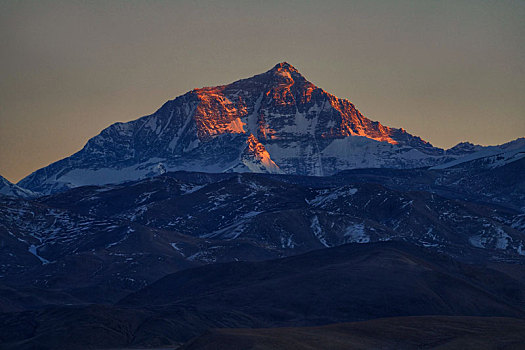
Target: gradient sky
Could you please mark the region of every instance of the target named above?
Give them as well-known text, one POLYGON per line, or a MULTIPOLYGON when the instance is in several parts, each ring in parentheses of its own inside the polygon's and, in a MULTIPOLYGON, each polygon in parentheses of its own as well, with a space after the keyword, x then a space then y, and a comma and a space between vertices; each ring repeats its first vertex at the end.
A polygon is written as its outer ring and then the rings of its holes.
POLYGON ((0 174, 14 182, 41 167, 78 151, 88 139, 115 121, 128 121, 153 112, 165 102, 194 88, 228 83, 266 71, 278 62, 286 61, 293 65, 310 81, 337 96, 351 100, 365 116, 389 126, 402 127, 437 146, 446 148, 465 140, 485 145, 502 143, 525 135, 525 1, 460 1, 391 1, 207 1, 0 1, 0 174))

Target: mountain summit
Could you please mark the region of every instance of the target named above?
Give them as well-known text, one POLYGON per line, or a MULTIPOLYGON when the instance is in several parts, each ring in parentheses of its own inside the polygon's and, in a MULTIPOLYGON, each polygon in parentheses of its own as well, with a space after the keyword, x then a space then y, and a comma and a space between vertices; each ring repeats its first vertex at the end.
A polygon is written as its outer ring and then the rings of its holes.
POLYGON ((314 85, 301 75, 290 63, 283 62, 264 73, 226 85, 196 89, 167 102, 153 114, 125 123, 115 123, 88 141, 81 151, 35 172, 22 180, 19 185, 34 191, 50 193, 77 186, 118 182, 152 176, 164 171, 185 170, 209 172, 262 172, 313 175, 329 175, 344 169, 371 167, 409 168, 434 165, 452 160, 459 155, 445 156, 444 151, 401 129, 387 127, 362 115, 350 101, 335 96, 314 85))

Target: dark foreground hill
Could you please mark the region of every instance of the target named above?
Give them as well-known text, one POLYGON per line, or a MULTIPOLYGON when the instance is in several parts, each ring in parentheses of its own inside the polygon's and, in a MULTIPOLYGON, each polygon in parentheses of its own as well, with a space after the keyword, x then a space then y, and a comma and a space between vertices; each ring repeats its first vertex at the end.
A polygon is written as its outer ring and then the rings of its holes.
POLYGON ((0 314, 0 343, 4 349, 54 349, 58 347, 71 349, 179 345, 213 328, 254 328, 284 326, 315 326, 388 317, 434 315, 469 316, 498 316, 524 318, 525 284, 517 278, 510 277, 499 264, 501 271, 465 264, 423 248, 400 242, 383 242, 366 244, 353 244, 319 250, 288 258, 258 262, 237 262, 209 265, 182 271, 165 277, 114 305, 98 306, 52 307, 43 310, 0 314))
POLYGON ((409 244, 397 242, 382 242, 364 245, 354 244, 315 251, 305 254, 282 259, 258 262, 239 262, 209 265, 183 271, 169 275, 122 300, 118 305, 132 307, 142 306, 167 310, 171 307, 189 306, 218 310, 235 310, 257 319, 269 326, 326 324, 344 320, 355 321, 389 316, 432 315, 524 316, 525 291, 522 283, 496 271, 473 265, 462 264, 446 256, 440 255, 409 244))
POLYGON ((499 318, 426 316, 418 317, 388 318, 362 322, 346 323, 317 327, 258 329, 214 329, 191 341, 179 350, 214 350, 218 349, 241 350, 296 350, 319 349, 344 350, 371 349, 470 349, 474 350, 493 349, 523 349, 525 342, 525 321, 511 318, 499 318))

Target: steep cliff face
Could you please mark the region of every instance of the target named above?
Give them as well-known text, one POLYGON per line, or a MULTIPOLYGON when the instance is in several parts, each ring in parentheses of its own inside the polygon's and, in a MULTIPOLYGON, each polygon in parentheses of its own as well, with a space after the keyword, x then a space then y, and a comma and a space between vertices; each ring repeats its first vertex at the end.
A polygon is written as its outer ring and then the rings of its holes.
POLYGON ((309 82, 289 63, 280 63, 267 72, 226 85, 196 89, 166 103, 155 113, 130 122, 113 124, 91 139, 81 151, 35 172, 19 183, 22 187, 41 192, 50 193, 81 185, 100 184, 133 180, 158 174, 159 170, 191 170, 209 172, 242 171, 257 171, 312 175, 328 175, 344 169, 371 167, 408 168, 435 165, 455 158, 459 154, 444 155, 443 151, 401 129, 390 128, 363 116, 348 100, 340 99, 309 82))

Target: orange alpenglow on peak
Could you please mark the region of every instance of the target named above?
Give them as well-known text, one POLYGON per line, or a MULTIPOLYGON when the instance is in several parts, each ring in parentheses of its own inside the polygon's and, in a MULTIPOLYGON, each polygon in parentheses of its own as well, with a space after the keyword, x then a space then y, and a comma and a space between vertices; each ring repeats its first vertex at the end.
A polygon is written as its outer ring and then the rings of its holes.
POLYGON ((299 72, 295 67, 290 64, 286 62, 282 62, 277 64, 270 70, 273 71, 287 71, 292 72, 299 73, 299 72))
POLYGON ((301 74, 295 67, 286 62, 281 62, 283 63, 279 63, 267 72, 274 76, 283 77, 290 81, 295 82, 295 80, 305 83, 309 83, 301 74))
MULTIPOLYGON (((226 85, 196 89, 192 91, 199 100, 194 117, 199 139, 203 140, 225 133, 253 133, 258 139, 265 140, 269 134, 265 132, 260 135, 260 130, 272 130, 271 139, 286 138, 280 124, 287 126, 296 123, 310 123, 314 119, 318 120, 305 131, 324 139, 331 139, 352 136, 361 136, 392 144, 398 144, 395 135, 404 133, 400 130, 387 127, 378 122, 374 122, 363 116, 352 103, 324 91, 305 79, 296 68, 286 62, 280 62, 267 72, 226 85), (259 125, 256 130, 252 125, 259 125)), ((298 125, 297 131, 304 129, 303 125, 298 125)))

